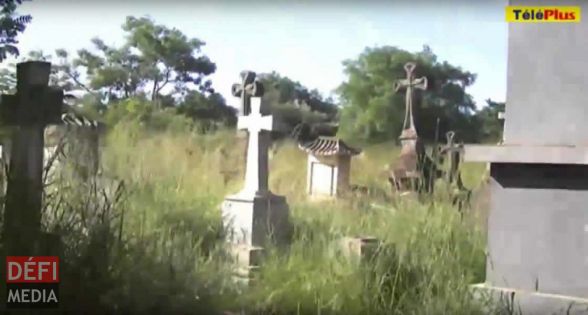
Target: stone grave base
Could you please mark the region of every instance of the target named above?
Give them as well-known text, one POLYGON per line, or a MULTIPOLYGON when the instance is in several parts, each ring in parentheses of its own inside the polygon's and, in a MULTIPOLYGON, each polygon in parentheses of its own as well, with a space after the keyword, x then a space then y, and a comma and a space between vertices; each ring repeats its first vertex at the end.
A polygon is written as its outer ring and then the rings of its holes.
POLYGON ((343 237, 340 242, 340 248, 343 255, 348 259, 352 259, 361 262, 367 261, 373 257, 379 245, 379 241, 375 238, 371 237, 343 237))
POLYGON ((244 286, 248 286, 254 283, 257 278, 259 269, 263 260, 264 250, 263 248, 244 244, 227 244, 227 251, 234 263, 233 275, 233 279, 235 282, 244 286))
POLYGON ((514 311, 514 314, 553 315, 565 314, 568 315, 588 315, 588 299, 561 295, 524 291, 506 288, 494 287, 485 283, 472 285, 471 288, 477 298, 489 298, 493 301, 499 302, 510 305, 514 311))
POLYGON ((265 194, 240 194, 226 197, 221 208, 223 220, 223 224, 226 232, 226 241, 231 244, 246 244, 263 247, 268 241, 274 241, 278 244, 282 244, 287 242, 290 234, 289 217, 289 207, 284 196, 275 195, 269 192, 265 194))

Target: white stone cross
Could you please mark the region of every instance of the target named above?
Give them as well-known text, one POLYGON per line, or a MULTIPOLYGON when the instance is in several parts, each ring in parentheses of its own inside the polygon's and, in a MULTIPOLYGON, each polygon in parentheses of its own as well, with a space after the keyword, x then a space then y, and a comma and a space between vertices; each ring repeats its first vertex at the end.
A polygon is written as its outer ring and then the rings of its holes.
POLYGON ((251 97, 251 111, 249 115, 245 116, 239 116, 238 121, 237 128, 241 130, 247 130, 249 135, 247 154, 245 181, 244 188, 240 194, 263 194, 268 192, 268 150, 270 145, 271 139, 268 131, 274 130, 274 120, 272 115, 261 115, 261 98, 257 97, 251 97))

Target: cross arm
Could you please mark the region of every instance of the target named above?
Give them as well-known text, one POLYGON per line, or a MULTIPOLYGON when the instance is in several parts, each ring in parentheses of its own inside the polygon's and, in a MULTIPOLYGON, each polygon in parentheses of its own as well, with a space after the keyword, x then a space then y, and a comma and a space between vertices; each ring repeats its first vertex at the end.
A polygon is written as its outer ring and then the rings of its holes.
POLYGON ((18 93, 15 95, 2 95, 0 103, 0 118, 3 123, 8 125, 53 124, 61 124, 61 115, 63 111, 63 105, 64 94, 62 90, 55 88, 38 86, 26 90, 26 97, 18 93))
POLYGON ((420 78, 411 80, 409 79, 402 79, 397 81, 394 86, 395 91, 398 92, 401 88, 411 87, 423 90, 427 90, 428 82, 426 77, 422 77, 420 78))
POLYGON ((271 115, 266 116, 262 116, 258 114, 251 114, 247 116, 242 116, 238 118, 237 128, 241 130, 247 130, 251 132, 255 132, 263 130, 268 131, 273 131, 276 124, 273 116, 271 115))

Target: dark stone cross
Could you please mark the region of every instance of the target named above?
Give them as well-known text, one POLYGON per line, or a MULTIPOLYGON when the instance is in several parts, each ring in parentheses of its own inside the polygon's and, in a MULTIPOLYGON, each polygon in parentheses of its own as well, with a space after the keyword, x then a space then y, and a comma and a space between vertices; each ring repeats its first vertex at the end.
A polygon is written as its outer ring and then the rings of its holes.
POLYGON ((232 94, 237 97, 241 97, 241 102, 239 110, 239 116, 245 116, 250 114, 251 110, 251 106, 250 101, 251 97, 260 97, 264 94, 264 90, 263 86, 260 82, 256 80, 256 73, 251 71, 244 71, 240 73, 243 82, 239 83, 233 84, 232 89, 232 94))
POLYGON ((47 125, 61 123, 61 115, 63 107, 63 90, 48 87, 51 64, 44 62, 24 62, 17 65, 17 92, 13 95, 2 95, 0 113, 3 124, 15 127, 10 146, 10 156, 5 205, 3 239, 9 255, 31 255, 38 245, 41 227, 42 196, 43 194, 44 130, 47 125))
POLYGON ((396 186, 401 190, 405 190, 409 186, 413 186, 408 189, 414 189, 418 186, 417 182, 422 179, 423 164, 425 157, 424 147, 418 140, 418 136, 414 122, 412 107, 412 99, 413 89, 427 90, 427 78, 423 77, 416 79, 414 77, 414 71, 416 64, 412 62, 408 62, 404 67, 407 77, 396 82, 394 86, 395 92, 399 92, 402 88, 406 88, 406 102, 405 117, 403 125, 403 130, 399 138, 401 142, 401 150, 400 157, 393 171, 392 180, 396 186))
POLYGON ((416 67, 416 63, 410 62, 405 64, 404 68, 406 72, 406 78, 400 80, 396 82, 394 87, 396 92, 401 91, 399 90, 406 87, 406 102, 405 117, 403 125, 403 130, 409 129, 414 131, 416 137, 416 131, 414 121, 413 112, 412 107, 413 109, 412 99, 413 101, 413 90, 416 89, 426 90, 428 84, 426 77, 414 78, 414 70, 416 67))

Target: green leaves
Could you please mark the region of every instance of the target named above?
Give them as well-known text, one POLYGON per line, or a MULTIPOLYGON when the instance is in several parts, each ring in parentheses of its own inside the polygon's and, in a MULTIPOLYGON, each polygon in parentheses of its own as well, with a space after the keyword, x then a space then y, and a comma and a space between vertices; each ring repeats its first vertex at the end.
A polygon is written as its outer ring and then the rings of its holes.
POLYGON ((15 11, 18 5, 22 4, 22 0, 0 0, 0 63, 10 55, 16 57, 19 55, 19 51, 15 44, 18 44, 17 38, 18 34, 24 32, 26 25, 32 21, 32 17, 29 15, 16 15, 15 11))
POLYGON ((269 73, 259 74, 258 77, 263 84, 266 91, 263 97, 265 102, 271 105, 273 115, 278 117, 290 130, 284 130, 284 134, 290 133, 295 126, 302 122, 311 124, 322 123, 330 123, 335 122, 338 118, 338 108, 331 99, 325 98, 316 90, 311 90, 300 83, 294 81, 275 72, 269 73))
POLYGON ((212 83, 205 78, 216 70, 216 66, 207 56, 199 54, 204 42, 196 38, 189 38, 177 29, 157 24, 149 18, 145 17, 139 18, 128 16, 122 27, 126 34, 124 44, 119 47, 111 47, 98 37, 93 39, 94 50, 83 49, 78 51, 78 57, 73 61, 73 66, 85 68, 88 79, 92 88, 103 93, 106 99, 119 99, 131 97, 143 94, 147 95, 155 102, 161 95, 172 95, 177 96, 188 90, 195 89, 203 93, 212 93, 212 83))

